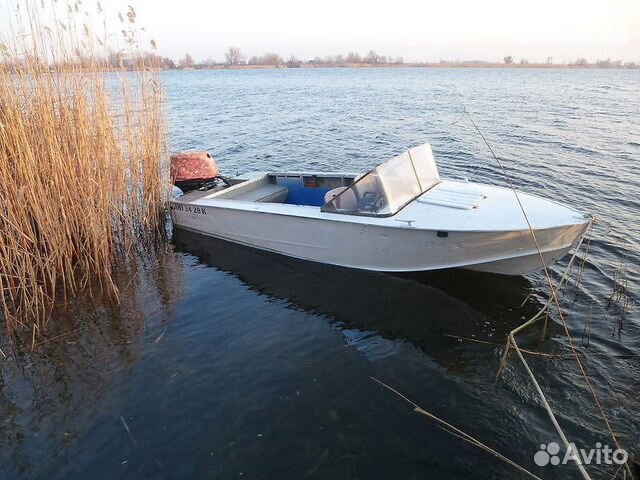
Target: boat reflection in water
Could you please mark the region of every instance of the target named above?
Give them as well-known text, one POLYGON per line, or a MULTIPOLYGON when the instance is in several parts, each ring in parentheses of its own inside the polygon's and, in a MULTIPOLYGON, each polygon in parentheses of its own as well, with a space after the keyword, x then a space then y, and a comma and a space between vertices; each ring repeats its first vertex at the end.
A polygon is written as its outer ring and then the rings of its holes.
POLYGON ((332 317, 335 326, 344 332, 348 342, 353 344, 371 337, 372 332, 387 340, 405 340, 450 368, 457 363, 451 347, 460 343, 446 335, 473 337, 502 344, 510 330, 519 324, 524 316, 532 315, 542 306, 533 298, 520 308, 531 290, 532 284, 524 277, 511 277, 461 270, 453 270, 397 275, 345 268, 300 260, 242 246, 229 242, 176 228, 173 234, 173 241, 178 251, 194 255, 203 263, 234 275, 259 294, 286 300, 291 307, 332 317))

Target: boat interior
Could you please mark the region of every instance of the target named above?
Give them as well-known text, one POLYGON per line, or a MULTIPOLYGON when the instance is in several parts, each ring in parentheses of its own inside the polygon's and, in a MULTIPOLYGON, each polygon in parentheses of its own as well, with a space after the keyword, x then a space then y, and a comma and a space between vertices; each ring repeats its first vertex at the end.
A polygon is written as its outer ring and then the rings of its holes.
POLYGON ((212 199, 225 199, 250 202, 273 203, 280 203, 294 205, 301 205, 321 207, 325 202, 325 196, 329 191, 339 188, 347 187, 353 183, 355 176, 333 175, 288 174, 267 174, 248 180, 242 180, 237 183, 232 182, 231 187, 221 188, 206 197, 212 199))
MULTIPOLYGON (((190 192, 187 197, 188 202, 203 199, 220 199, 250 202, 320 207, 325 208, 328 200, 341 193, 346 188, 352 186, 356 180, 363 190, 377 191, 377 186, 367 187, 367 182, 361 182, 362 175, 341 174, 269 173, 251 177, 237 177, 228 179, 230 186, 220 185, 208 190, 190 192)), ((430 189, 430 195, 417 198, 420 203, 459 209, 475 209, 488 196, 479 188, 469 188, 467 184, 450 184, 444 186, 440 184, 439 188, 430 189)), ((352 214, 364 214, 371 213, 354 211, 355 203, 345 210, 352 214)), ((376 213, 383 215, 388 214, 386 203, 376 213)), ((344 195, 341 200, 344 207, 348 205, 349 200, 356 201, 344 195)), ((367 192, 362 196, 366 200, 367 192)))

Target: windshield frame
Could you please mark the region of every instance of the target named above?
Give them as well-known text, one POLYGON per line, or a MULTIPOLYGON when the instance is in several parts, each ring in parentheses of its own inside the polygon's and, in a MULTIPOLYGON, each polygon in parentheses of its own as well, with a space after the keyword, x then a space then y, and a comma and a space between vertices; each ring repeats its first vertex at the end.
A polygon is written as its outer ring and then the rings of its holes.
POLYGON ((422 195, 441 182, 429 145, 425 144, 407 151, 383 163, 378 165, 359 177, 350 185, 320 207, 322 212, 359 216, 383 218, 394 216, 422 195), (400 196, 406 196, 404 192, 409 192, 409 197, 400 203, 393 204, 393 198, 389 199, 389 193, 394 186, 392 180, 396 181, 401 177, 390 175, 387 170, 400 167, 409 167, 411 174, 406 176, 406 181, 416 183, 405 183, 407 191, 395 192, 400 196), (383 196, 384 201, 376 210, 370 211, 365 210, 367 205, 361 206, 367 191, 362 196, 357 188, 360 184, 372 181, 376 183, 378 194, 383 196), (418 173, 418 169, 415 163, 419 161, 422 152, 417 150, 422 148, 427 156, 423 161, 428 169, 433 167, 434 172, 430 178, 422 178, 418 173), (340 203, 340 199, 345 199, 348 195, 350 199, 346 201, 356 202, 356 207, 351 209, 342 209, 336 206, 336 203, 340 203), (426 179, 429 185, 422 186, 426 179), (418 154, 415 161, 413 153, 418 154))

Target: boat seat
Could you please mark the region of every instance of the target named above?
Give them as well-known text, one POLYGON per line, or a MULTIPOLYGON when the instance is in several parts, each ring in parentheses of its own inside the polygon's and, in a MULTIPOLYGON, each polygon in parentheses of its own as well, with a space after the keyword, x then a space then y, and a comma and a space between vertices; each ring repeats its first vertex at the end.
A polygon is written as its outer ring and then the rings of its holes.
POLYGON ((341 196, 336 200, 336 205, 335 205, 338 210, 343 210, 347 211, 356 210, 358 206, 356 197, 352 190, 345 192, 349 187, 342 186, 344 187, 338 187, 331 190, 326 193, 324 198, 325 204, 332 200, 339 195, 341 196), (341 193, 346 192, 343 194, 341 193))
POLYGON ((284 202, 288 193, 288 188, 276 184, 265 184, 241 193, 233 197, 234 200, 237 200, 253 202, 274 202, 279 203, 284 202))

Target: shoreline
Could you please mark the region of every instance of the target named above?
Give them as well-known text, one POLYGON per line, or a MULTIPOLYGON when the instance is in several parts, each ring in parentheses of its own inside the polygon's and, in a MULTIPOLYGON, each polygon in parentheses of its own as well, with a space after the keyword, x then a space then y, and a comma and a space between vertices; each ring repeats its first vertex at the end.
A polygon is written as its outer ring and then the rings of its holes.
POLYGON ((555 69, 596 70, 636 70, 640 69, 640 64, 632 66, 619 65, 601 66, 594 64, 583 65, 534 63, 526 64, 484 63, 477 62, 443 63, 436 63, 368 64, 363 63, 333 64, 329 63, 315 64, 310 64, 306 63, 290 65, 286 64, 276 65, 212 65, 183 68, 169 68, 163 69, 169 71, 176 70, 180 71, 199 70, 256 70, 279 69, 306 69, 329 68, 390 68, 394 69, 399 68, 450 68, 455 69, 464 68, 487 69, 555 69))

